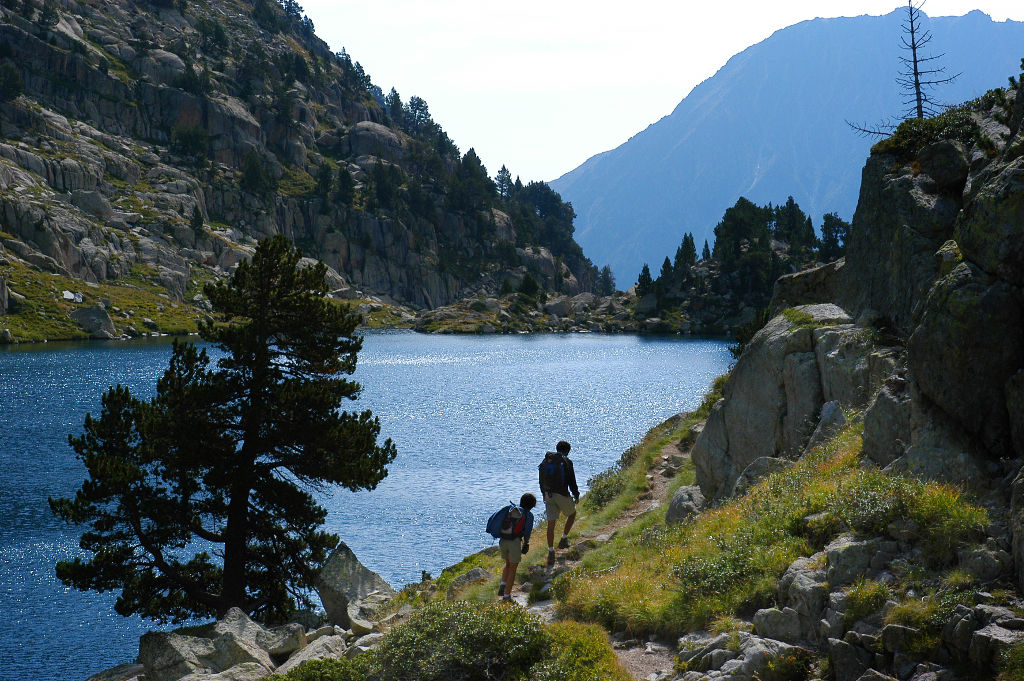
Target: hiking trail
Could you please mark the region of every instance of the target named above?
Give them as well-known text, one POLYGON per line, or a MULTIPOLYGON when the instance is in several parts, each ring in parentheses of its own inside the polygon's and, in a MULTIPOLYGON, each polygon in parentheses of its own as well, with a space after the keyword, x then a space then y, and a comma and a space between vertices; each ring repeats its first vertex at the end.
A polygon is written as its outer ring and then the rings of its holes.
MULTIPOLYGON (((603 527, 578 535, 573 546, 589 541, 599 544, 608 541, 615 532, 629 525, 644 513, 656 509, 667 501, 667 492, 669 485, 684 461, 689 460, 689 451, 683 452, 673 442, 662 448, 647 475, 648 490, 640 495, 637 501, 603 527)), ((611 645, 623 667, 637 680, 644 681, 666 678, 671 678, 675 654, 673 645, 654 640, 641 640, 629 638, 624 632, 610 633, 611 645)), ((527 580, 514 591, 513 599, 546 624, 558 620, 555 603, 551 600, 540 601, 529 605, 530 580, 527 580)), ((568 559, 568 551, 559 550, 554 567, 532 566, 531 571, 542 571, 548 580, 579 565, 582 559, 568 559)))

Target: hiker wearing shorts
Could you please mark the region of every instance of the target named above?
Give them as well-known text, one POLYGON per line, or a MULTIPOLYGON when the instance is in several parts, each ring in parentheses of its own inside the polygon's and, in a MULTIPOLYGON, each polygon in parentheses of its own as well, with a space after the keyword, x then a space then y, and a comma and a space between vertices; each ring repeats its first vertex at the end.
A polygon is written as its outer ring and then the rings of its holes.
POLYGON ((566 519, 561 538, 557 548, 564 549, 569 547, 568 537, 576 517, 576 503, 580 499, 572 461, 567 457, 571 447, 567 441, 559 441, 556 446, 556 452, 547 452, 544 459, 539 465, 539 482, 543 498, 546 504, 548 553, 547 558, 548 567, 554 566, 555 552, 554 540, 556 523, 560 514, 565 515, 566 519))
POLYGON ((505 562, 498 593, 504 601, 511 601, 511 594, 516 572, 523 555, 529 551, 529 541, 534 523, 533 509, 537 503, 536 497, 531 493, 524 493, 518 506, 511 503, 493 514, 488 522, 488 532, 499 539, 499 552, 505 562))

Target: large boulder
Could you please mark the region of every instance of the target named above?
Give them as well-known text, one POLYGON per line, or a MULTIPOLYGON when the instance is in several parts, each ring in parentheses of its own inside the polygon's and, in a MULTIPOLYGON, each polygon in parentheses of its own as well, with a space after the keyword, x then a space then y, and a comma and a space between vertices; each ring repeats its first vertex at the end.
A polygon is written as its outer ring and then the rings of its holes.
MULTIPOLYGON (((1014 286, 1024 286, 1024 240, 1021 235, 1024 228, 1024 193, 1020 187, 1020 178, 1024 164, 1024 157, 1018 156, 983 184, 966 206, 957 224, 957 241, 965 259, 975 264, 983 270, 1014 286)), ((1018 103, 1023 99, 1018 95, 1018 103)))
POLYGON ((329 658, 340 658, 344 656, 347 649, 345 638, 339 635, 329 635, 320 637, 288 658, 276 671, 279 674, 284 675, 300 665, 308 661, 329 658))
POLYGON ((351 148, 351 154, 355 156, 371 156, 378 157, 391 162, 398 162, 404 154, 404 144, 402 139, 397 133, 383 125, 370 121, 361 121, 352 127, 349 133, 349 140, 351 148))
POLYGON ((824 399, 840 399, 847 406, 862 406, 876 371, 871 367, 885 363, 870 360, 870 338, 852 325, 846 312, 831 303, 801 306, 773 318, 752 338, 733 370, 721 401, 713 407, 705 427, 694 444, 691 455, 696 468, 697 481, 706 497, 713 500, 729 495, 742 471, 759 458, 777 458, 779 453, 801 446, 824 399))
POLYGON ((117 337, 117 332, 109 315, 104 307, 99 306, 84 308, 77 308, 70 313, 70 318, 76 322, 94 339, 112 339, 117 337))
POLYGON ((829 401, 822 406, 818 423, 808 443, 809 448, 820 446, 837 434, 843 428, 847 425, 847 420, 839 401, 829 401))
POLYGON ((907 335, 914 329, 915 309, 924 298, 939 272, 939 266, 934 257, 935 252, 951 237, 961 204, 961 198, 948 192, 939 191, 933 179, 925 173, 916 173, 910 163, 903 164, 888 154, 872 154, 863 169, 859 200, 852 222, 840 284, 836 288, 838 299, 847 309, 857 311, 874 310, 900 334, 907 335))
POLYGON ((0 276, 0 315, 6 314, 9 308, 9 294, 6 279, 2 276, 0 276))
POLYGON ((360 601, 375 593, 392 597, 397 593, 381 576, 365 567, 343 541, 331 554, 318 576, 316 588, 323 604, 329 621, 340 626, 347 628, 350 622, 349 605, 360 601))
POLYGON ((698 485, 688 485, 681 487, 674 493, 666 511, 665 521, 667 525, 679 524, 702 510, 705 504, 705 499, 698 485))
POLYGON ((480 567, 476 567, 453 579, 450 585, 446 596, 448 600, 453 600, 461 590, 470 585, 491 579, 494 576, 487 570, 480 567))
POLYGON ((761 479, 775 472, 788 469, 793 465, 791 461, 786 459, 769 457, 760 457, 749 464, 738 476, 731 491, 731 496, 738 496, 745 493, 761 479))
POLYGON ((905 379, 894 377, 886 382, 875 395, 864 413, 863 456, 881 467, 885 467, 904 454, 911 441, 911 422, 912 406, 905 379))

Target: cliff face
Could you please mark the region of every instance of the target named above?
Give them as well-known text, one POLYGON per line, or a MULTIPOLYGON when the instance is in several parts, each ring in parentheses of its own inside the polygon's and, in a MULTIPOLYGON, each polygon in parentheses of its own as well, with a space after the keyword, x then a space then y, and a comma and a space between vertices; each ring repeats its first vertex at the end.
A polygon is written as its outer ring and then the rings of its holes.
POLYGON ((95 283, 140 274, 180 301, 191 283, 227 272, 263 236, 282 232, 341 274, 335 285, 363 289, 429 308, 529 271, 543 284, 575 294, 591 285, 593 270, 567 232, 548 233, 535 227, 538 197, 521 205, 497 194, 472 151, 463 158, 418 99, 418 107, 382 106, 382 98, 360 66, 343 53, 335 55, 313 34, 311 23, 266 0, 254 3, 219 0, 209 3, 62 0, 43 4, 4 1, 0 7, 0 56, 5 74, 0 114, 0 240, 7 259, 95 283), (531 245, 545 246, 552 257, 539 265, 516 254, 531 245))
POLYGON ((793 458, 804 450, 829 401, 863 416, 863 457, 881 467, 964 485, 984 495, 995 505, 994 524, 1007 549, 1014 548, 1017 573, 1024 586, 1024 524, 1021 513, 1024 483, 1009 484, 1024 462, 1024 188, 1024 99, 1019 86, 993 93, 931 121, 907 124, 892 138, 876 145, 866 166, 845 260, 778 279, 772 306, 778 316, 756 335, 735 367, 730 383, 695 445, 693 455, 704 494, 719 498, 729 494, 740 478, 770 469, 770 459, 793 458))

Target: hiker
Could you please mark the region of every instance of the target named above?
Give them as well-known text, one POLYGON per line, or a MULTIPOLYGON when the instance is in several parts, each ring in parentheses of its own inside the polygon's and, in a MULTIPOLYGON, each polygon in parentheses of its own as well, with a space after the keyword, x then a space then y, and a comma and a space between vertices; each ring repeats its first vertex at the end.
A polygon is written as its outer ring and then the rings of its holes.
POLYGON ((553 566, 555 561, 555 549, 554 544, 555 526, 560 514, 566 515, 566 519, 558 548, 564 549, 569 547, 568 536, 576 518, 576 503, 580 499, 572 461, 567 457, 572 446, 564 440, 557 443, 555 452, 547 452, 544 459, 539 465, 539 482, 543 498, 546 504, 548 553, 547 558, 547 567, 553 566))
POLYGON ((533 509, 537 503, 536 497, 531 493, 523 493, 518 506, 511 502, 491 515, 487 524, 487 532, 499 540, 500 556, 506 560, 497 594, 505 601, 511 601, 511 593, 518 564, 529 549, 529 541, 534 523, 533 509))

